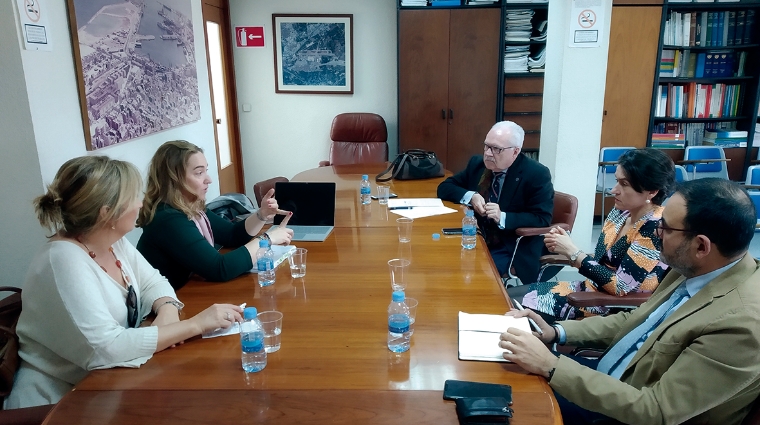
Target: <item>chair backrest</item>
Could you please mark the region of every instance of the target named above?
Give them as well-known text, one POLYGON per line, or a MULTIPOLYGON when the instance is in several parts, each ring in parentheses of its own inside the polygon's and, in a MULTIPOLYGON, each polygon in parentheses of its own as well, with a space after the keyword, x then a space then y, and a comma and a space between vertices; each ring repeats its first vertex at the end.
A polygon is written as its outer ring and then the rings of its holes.
MULTIPOLYGON (((755 206, 756 210, 756 214, 757 224, 760 224, 760 191, 756 191, 752 190, 754 191, 749 191, 748 193, 755 206)), ((756 227, 756 231, 758 230, 756 227)))
POLYGON ((748 168, 747 173, 745 184, 748 185, 760 185, 760 165, 753 165, 748 168))
MULTIPOLYGON (((606 166, 599 166, 597 180, 597 191, 599 192, 610 189, 615 185, 616 180, 614 175, 617 165, 608 165, 606 166)), ((600 149, 599 162, 610 162, 617 161, 621 155, 630 150, 636 149, 633 147, 604 147, 600 149)))
POLYGON ((263 198, 269 190, 274 188, 277 182, 286 182, 290 181, 286 177, 278 176, 254 184, 254 194, 258 207, 261 207, 261 203, 263 198))
POLYGON ((331 165, 366 163, 380 163, 388 161, 387 128, 386 123, 380 115, 372 113, 344 113, 336 116, 333 121, 330 134, 332 141, 329 160, 331 165))
MULTIPOLYGON (((685 165, 687 172, 695 178, 715 177, 728 179, 727 165, 725 161, 718 161, 709 163, 696 165, 696 174, 694 171, 694 165, 685 165)), ((720 147, 714 146, 690 146, 685 148, 684 160, 726 159, 724 150, 720 147)))
POLYGON ((571 232, 576 218, 578 206, 578 201, 575 196, 561 192, 555 191, 554 198, 554 204, 552 220, 552 224, 565 223, 569 225, 571 232))
POLYGON ((676 182, 682 182, 687 181, 689 180, 689 176, 687 171, 686 168, 680 165, 675 165, 675 178, 676 182))

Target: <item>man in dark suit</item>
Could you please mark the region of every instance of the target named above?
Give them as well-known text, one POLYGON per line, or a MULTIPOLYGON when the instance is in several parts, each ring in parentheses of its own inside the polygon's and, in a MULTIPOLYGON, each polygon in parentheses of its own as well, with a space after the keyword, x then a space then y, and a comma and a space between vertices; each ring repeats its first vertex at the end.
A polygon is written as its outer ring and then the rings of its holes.
POLYGON ((444 200, 470 205, 476 213, 476 217, 494 262, 501 276, 506 276, 511 259, 514 253, 513 267, 522 283, 532 283, 536 280, 540 266, 539 259, 543 249, 543 237, 527 237, 521 240, 519 250, 515 254, 516 236, 515 229, 523 227, 547 227, 552 219, 554 191, 549 170, 543 165, 521 153, 525 130, 513 122, 503 121, 494 125, 486 136, 483 147, 485 155, 472 157, 464 170, 448 178, 439 185, 437 192, 438 197, 444 200))

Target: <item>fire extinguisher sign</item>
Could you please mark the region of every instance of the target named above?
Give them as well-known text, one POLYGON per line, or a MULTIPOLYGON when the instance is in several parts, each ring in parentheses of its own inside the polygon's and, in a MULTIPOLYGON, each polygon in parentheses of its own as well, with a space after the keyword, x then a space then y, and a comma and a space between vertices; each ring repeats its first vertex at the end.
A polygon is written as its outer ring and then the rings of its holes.
POLYGON ((240 48, 253 47, 265 47, 264 30, 264 26, 239 26, 235 28, 236 42, 236 46, 240 48))

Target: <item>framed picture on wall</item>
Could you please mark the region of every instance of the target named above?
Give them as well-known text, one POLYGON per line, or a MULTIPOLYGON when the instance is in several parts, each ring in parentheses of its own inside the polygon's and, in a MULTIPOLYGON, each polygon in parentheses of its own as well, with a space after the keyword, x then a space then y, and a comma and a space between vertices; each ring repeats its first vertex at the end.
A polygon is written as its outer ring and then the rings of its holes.
POLYGON ((275 93, 353 94, 353 48, 352 25, 353 14, 332 15, 322 14, 301 15, 291 14, 273 14, 273 28, 275 76, 275 93))
POLYGON ((79 94, 87 149, 95 150, 199 120, 200 109, 192 14, 192 3, 184 0, 152 0, 115 2, 111 0, 67 0, 79 94))

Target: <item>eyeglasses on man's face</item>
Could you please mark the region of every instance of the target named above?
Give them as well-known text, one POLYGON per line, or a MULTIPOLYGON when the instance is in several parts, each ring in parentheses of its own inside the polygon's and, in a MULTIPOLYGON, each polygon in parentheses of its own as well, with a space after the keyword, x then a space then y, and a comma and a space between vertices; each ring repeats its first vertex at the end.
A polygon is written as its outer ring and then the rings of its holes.
POLYGON ((483 142, 483 146, 484 152, 490 150, 493 155, 497 155, 501 153, 505 150, 511 149, 515 149, 518 147, 513 146, 502 148, 494 146, 489 145, 483 142))
POLYGON ((658 237, 662 238, 664 231, 677 231, 689 233, 694 233, 694 230, 686 229, 673 228, 666 225, 665 225, 664 221, 661 217, 658 221, 658 224, 656 229, 656 233, 658 237))

